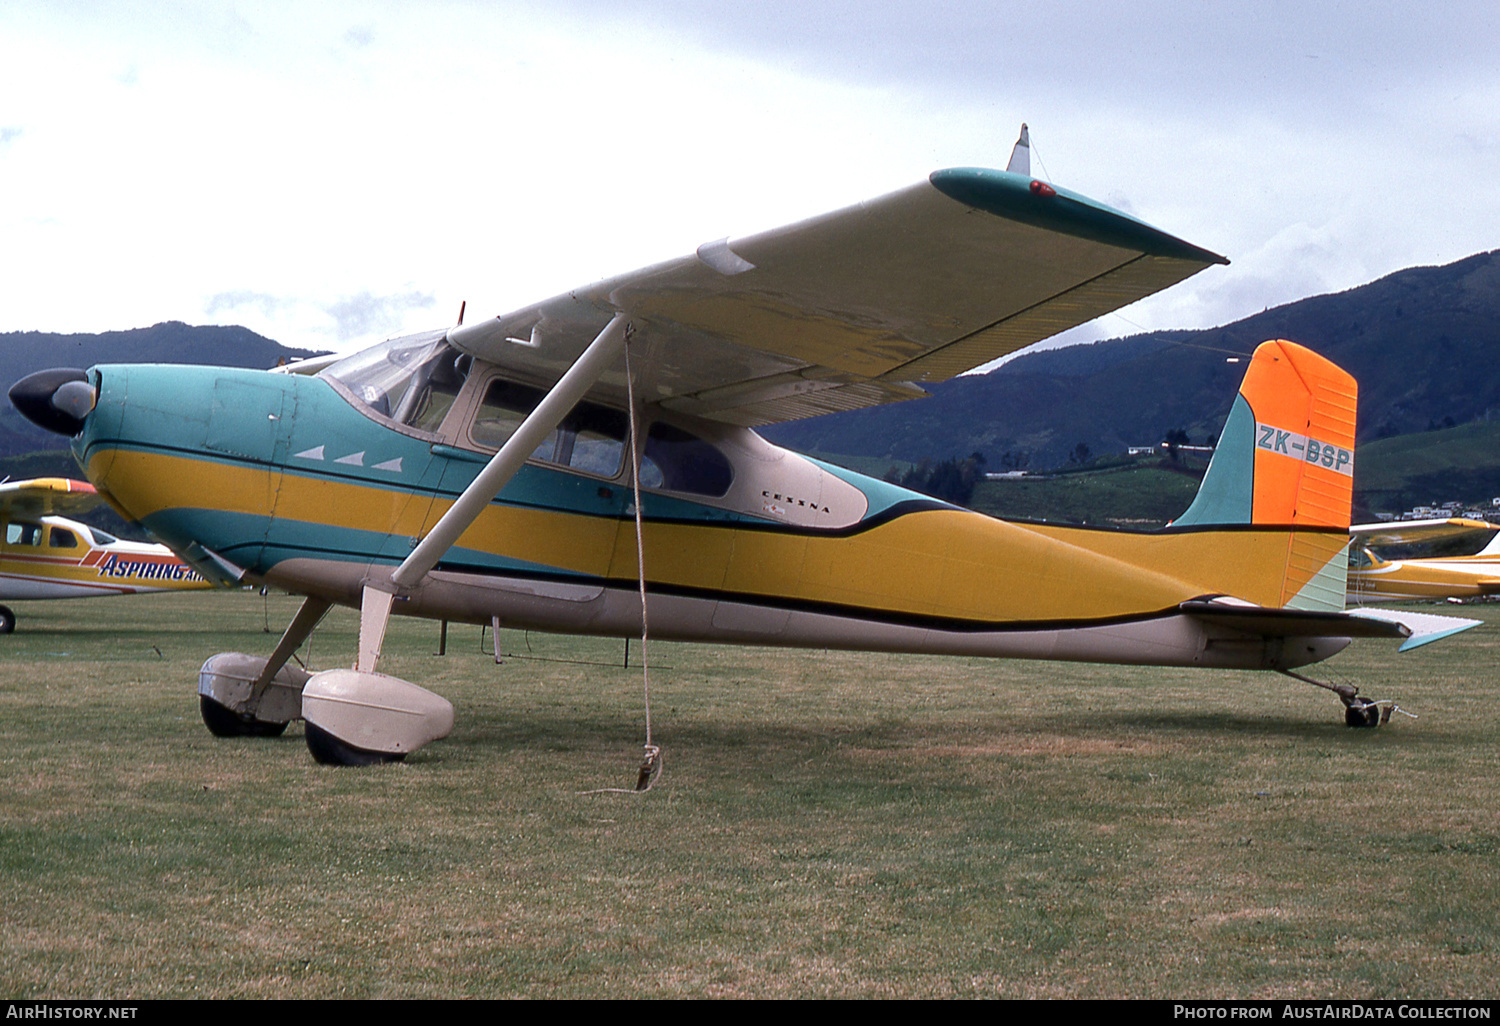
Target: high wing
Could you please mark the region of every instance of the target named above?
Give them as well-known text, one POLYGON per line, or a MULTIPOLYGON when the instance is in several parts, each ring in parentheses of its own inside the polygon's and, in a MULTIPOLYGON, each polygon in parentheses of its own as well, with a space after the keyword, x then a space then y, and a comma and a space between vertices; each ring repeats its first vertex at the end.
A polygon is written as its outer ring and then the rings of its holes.
MULTIPOLYGON (((920 383, 939 382, 1154 293, 1224 259, 1072 192, 1005 171, 951 168, 904 190, 834 213, 757 235, 705 244, 693 255, 604 281, 499 317, 450 329, 447 337, 459 348, 541 385, 557 380, 617 312, 628 316, 641 397, 668 409, 750 427, 923 396, 920 383)), ((615 367, 596 388, 624 397, 623 372, 615 367)))
POLYGON ((93 486, 87 482, 61 478, 39 478, 21 481, 0 483, 0 518, 24 517, 33 518, 62 514, 77 515, 93 509, 103 501, 93 486))

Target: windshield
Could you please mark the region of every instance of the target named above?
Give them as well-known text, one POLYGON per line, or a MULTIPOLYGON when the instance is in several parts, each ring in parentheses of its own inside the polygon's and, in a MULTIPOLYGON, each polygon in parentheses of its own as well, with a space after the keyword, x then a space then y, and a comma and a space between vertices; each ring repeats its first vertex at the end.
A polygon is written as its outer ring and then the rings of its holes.
POLYGON ((425 431, 436 431, 462 386, 472 359, 448 346, 444 330, 391 340, 353 355, 328 366, 318 376, 339 381, 376 414, 425 431))

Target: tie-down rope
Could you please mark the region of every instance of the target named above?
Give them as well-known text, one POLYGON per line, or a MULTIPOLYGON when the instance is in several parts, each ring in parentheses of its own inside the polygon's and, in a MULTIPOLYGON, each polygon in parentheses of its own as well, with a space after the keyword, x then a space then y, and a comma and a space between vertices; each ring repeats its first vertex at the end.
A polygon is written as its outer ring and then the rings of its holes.
POLYGON ((651 789, 661 774, 663 762, 660 748, 653 743, 650 702, 648 606, 644 558, 642 510, 640 490, 640 448, 638 436, 639 425, 631 371, 629 329, 627 335, 624 353, 630 430, 629 435, 631 458, 634 514, 642 629, 641 633, 642 649, 641 656, 645 713, 645 746, 637 782, 634 791, 620 788, 605 788, 582 792, 582 794, 609 793, 643 793, 651 789))

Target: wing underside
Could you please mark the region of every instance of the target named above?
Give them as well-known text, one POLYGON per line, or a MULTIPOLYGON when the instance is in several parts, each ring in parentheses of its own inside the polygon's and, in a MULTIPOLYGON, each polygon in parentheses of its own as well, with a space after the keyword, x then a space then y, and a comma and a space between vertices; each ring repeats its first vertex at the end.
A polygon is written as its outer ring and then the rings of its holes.
MULTIPOLYGON (((523 310, 449 330, 457 347, 543 384, 560 376, 616 311, 630 317, 636 376, 646 400, 685 413, 751 426, 920 397, 925 383, 942 381, 1156 292, 1224 259, 1082 197, 1008 172, 964 169, 936 173, 926 182, 846 210, 762 234, 706 244, 691 256, 595 284, 523 310)), ((624 393, 619 369, 604 377, 600 391, 624 393)))

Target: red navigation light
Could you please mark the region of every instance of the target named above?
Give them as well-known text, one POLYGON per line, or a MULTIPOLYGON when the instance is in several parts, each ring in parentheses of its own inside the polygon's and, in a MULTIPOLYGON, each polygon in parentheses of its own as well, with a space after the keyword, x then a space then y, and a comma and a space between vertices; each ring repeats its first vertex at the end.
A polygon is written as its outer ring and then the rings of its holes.
POLYGON ((1045 198, 1049 198, 1056 195, 1055 189, 1046 183, 1036 180, 1032 180, 1030 184, 1030 190, 1033 195, 1045 198))

